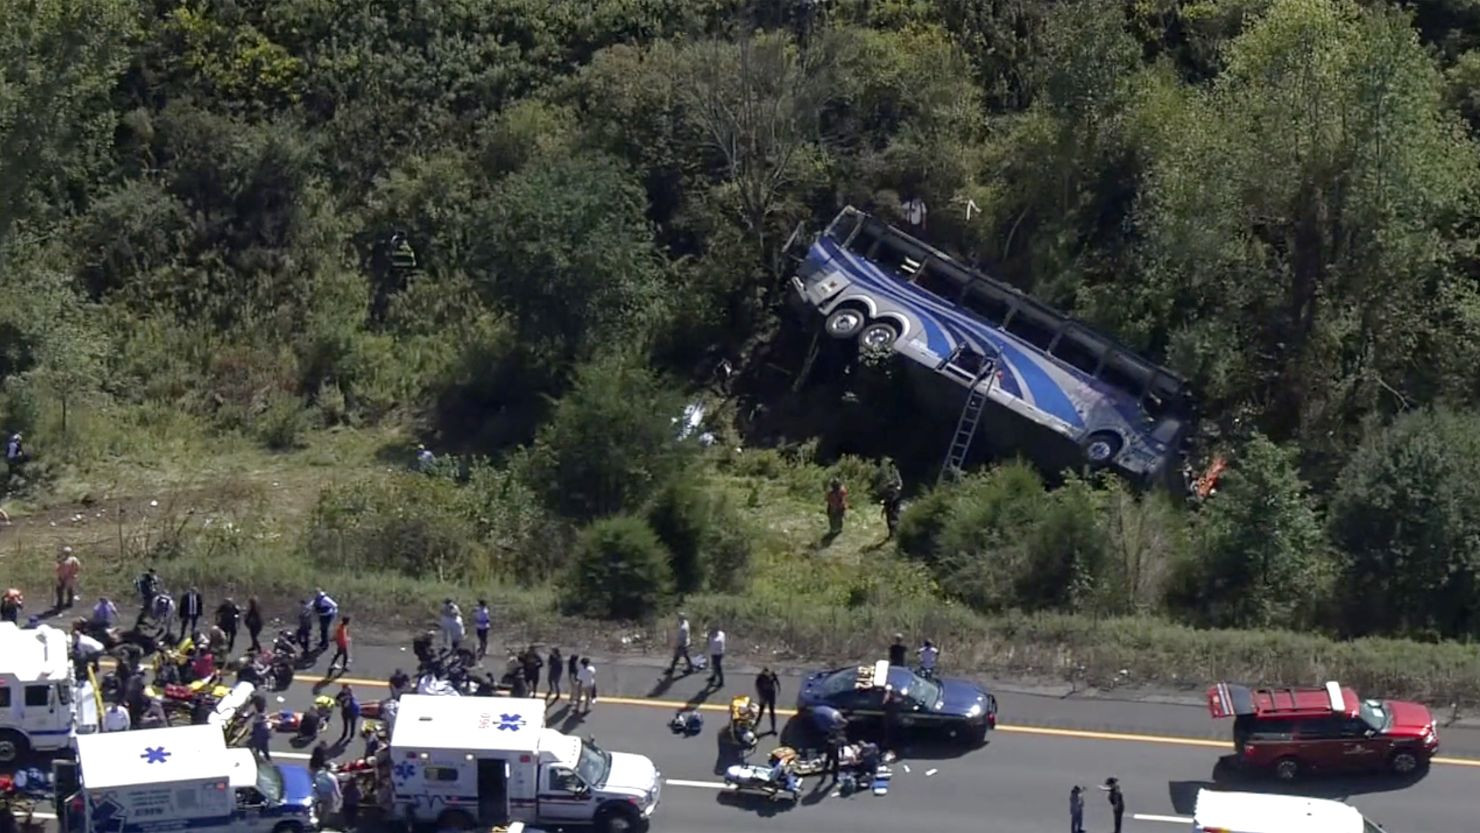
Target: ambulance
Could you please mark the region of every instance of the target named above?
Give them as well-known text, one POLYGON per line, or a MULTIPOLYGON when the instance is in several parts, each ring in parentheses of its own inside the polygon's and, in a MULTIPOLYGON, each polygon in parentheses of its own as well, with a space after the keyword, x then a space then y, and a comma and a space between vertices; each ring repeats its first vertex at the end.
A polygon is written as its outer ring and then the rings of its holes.
POLYGON ((414 824, 435 823, 439 829, 471 830, 517 822, 533 826, 593 825, 601 833, 643 829, 660 801, 661 775, 651 760, 643 756, 603 750, 591 741, 568 736, 545 726, 545 702, 536 698, 452 697, 406 694, 401 697, 381 780, 388 783, 392 816, 414 824))
POLYGON ((1386 833, 1381 827, 1364 817, 1353 807, 1343 802, 1305 797, 1238 792, 1225 792, 1202 789, 1197 796, 1192 829, 1194 833, 1386 833))
POLYGON ((314 808, 312 778, 305 767, 258 761, 249 749, 228 748, 219 726, 201 725, 94 734, 77 737, 77 793, 67 796, 64 833, 145 833, 181 830, 250 833, 310 833, 320 823, 314 808))
POLYGON ((12 622, 0 622, 0 764, 11 763, 31 752, 53 752, 71 749, 76 735, 99 731, 100 707, 90 681, 76 681, 70 655, 71 641, 67 632, 48 626, 22 629, 12 622))

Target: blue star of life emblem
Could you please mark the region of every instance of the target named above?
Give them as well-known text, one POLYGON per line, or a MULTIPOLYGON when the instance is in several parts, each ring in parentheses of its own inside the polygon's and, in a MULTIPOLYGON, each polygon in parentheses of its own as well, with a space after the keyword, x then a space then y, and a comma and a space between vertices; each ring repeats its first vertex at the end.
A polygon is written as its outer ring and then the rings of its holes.
POLYGON ((157 763, 164 763, 171 754, 162 747, 146 747, 145 752, 139 756, 148 764, 157 763))
POLYGON ((524 716, 517 714, 500 714, 497 729, 505 731, 516 731, 522 728, 526 722, 524 716))
POLYGON ((416 768, 414 764, 405 761, 396 764, 392 769, 393 774, 396 780, 403 781, 411 779, 416 774, 416 768))

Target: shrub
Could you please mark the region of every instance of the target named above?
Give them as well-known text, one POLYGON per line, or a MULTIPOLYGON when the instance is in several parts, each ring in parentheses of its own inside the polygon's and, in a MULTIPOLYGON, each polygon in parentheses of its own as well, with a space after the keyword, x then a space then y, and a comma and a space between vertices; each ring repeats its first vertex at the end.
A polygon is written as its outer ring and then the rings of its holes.
POLYGON ((488 579, 490 563, 478 534, 473 503, 467 493, 448 480, 414 473, 393 473, 343 486, 332 486, 323 490, 309 522, 305 545, 309 558, 320 565, 347 571, 393 571, 409 576, 433 576, 439 579, 488 579))
POLYGON ((280 451, 297 449, 304 445, 303 435, 311 428, 311 416, 299 398, 285 393, 276 393, 270 397, 262 412, 253 423, 257 436, 269 449, 280 451))
POLYGON ((583 531, 577 544, 573 574, 566 603, 571 611, 604 619, 644 619, 660 612, 671 597, 673 582, 668 553, 659 538, 643 519, 628 514, 597 520, 583 531))
POLYGON ((706 589, 718 592, 738 590, 743 584, 753 550, 753 535, 745 521, 724 496, 694 474, 682 474, 664 486, 650 505, 646 514, 647 521, 669 551, 676 589, 681 595, 706 589))

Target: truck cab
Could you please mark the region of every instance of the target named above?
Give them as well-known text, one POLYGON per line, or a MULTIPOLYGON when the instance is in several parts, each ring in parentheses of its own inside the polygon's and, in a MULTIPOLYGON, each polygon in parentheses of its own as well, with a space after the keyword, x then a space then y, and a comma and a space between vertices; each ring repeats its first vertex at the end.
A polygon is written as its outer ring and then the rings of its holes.
POLYGON ((403 694, 385 763, 392 788, 392 815, 413 823, 434 823, 443 829, 470 829, 517 822, 533 825, 594 825, 598 831, 636 830, 644 826, 659 802, 661 776, 654 764, 644 756, 604 750, 591 741, 569 736, 544 726, 545 702, 529 698, 455 698, 403 694))
POLYGON ((63 833, 130 833, 134 831, 178 829, 243 833, 305 833, 317 829, 319 821, 314 810, 311 779, 305 767, 258 762, 249 749, 228 749, 219 726, 197 725, 88 735, 77 738, 79 792, 67 798, 69 822, 63 833))
POLYGON ((49 626, 24 629, 11 622, 0 622, 0 764, 10 763, 33 751, 49 752, 70 748, 76 735, 97 732, 99 725, 99 708, 90 681, 76 681, 70 655, 71 640, 66 632, 49 626))

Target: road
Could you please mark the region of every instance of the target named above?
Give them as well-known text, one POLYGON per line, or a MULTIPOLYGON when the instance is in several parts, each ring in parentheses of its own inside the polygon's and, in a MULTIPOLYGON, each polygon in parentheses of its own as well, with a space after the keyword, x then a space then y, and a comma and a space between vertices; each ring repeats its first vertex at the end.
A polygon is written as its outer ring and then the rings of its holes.
MULTIPOLYGON (((935 833, 1062 833, 1067 823, 1067 793, 1075 782, 1091 788, 1113 774, 1120 779, 1127 798, 1126 832, 1186 831, 1196 788, 1213 784, 1215 760, 1229 749, 1200 709, 1161 704, 1079 701, 1008 694, 1000 695, 1002 724, 987 746, 961 756, 947 750, 912 750, 897 764, 890 794, 843 797, 827 791, 810 792, 793 808, 724 791, 719 774, 727 762, 717 735, 725 720, 723 700, 749 687, 751 676, 736 669, 723 693, 711 695, 703 734, 682 739, 667 731, 667 719, 687 702, 699 703, 703 675, 681 678, 656 692, 659 668, 632 661, 598 664, 602 699, 585 719, 571 715, 563 701, 550 710, 549 725, 593 738, 608 749, 648 754, 668 780, 652 829, 654 833, 737 833, 764 828, 782 833, 821 833, 927 829, 935 833)), ((1443 735, 1444 755, 1424 778, 1404 785, 1382 777, 1312 781, 1301 786, 1304 793, 1348 800, 1393 833, 1438 833, 1474 829, 1474 794, 1480 786, 1480 758, 1461 757, 1461 750, 1480 748, 1472 729, 1443 735)), ((383 681, 395 667, 415 664, 399 648, 362 648, 347 681, 367 699, 384 691, 383 681)), ((282 707, 300 708, 310 701, 317 674, 306 671, 282 697, 282 707)), ((1090 789, 1086 827, 1095 833, 1111 829, 1103 793, 1090 789)), ((1224 783, 1220 787, 1271 791, 1270 783, 1224 783)), ((280 742, 277 757, 306 758, 305 753, 280 742)))

